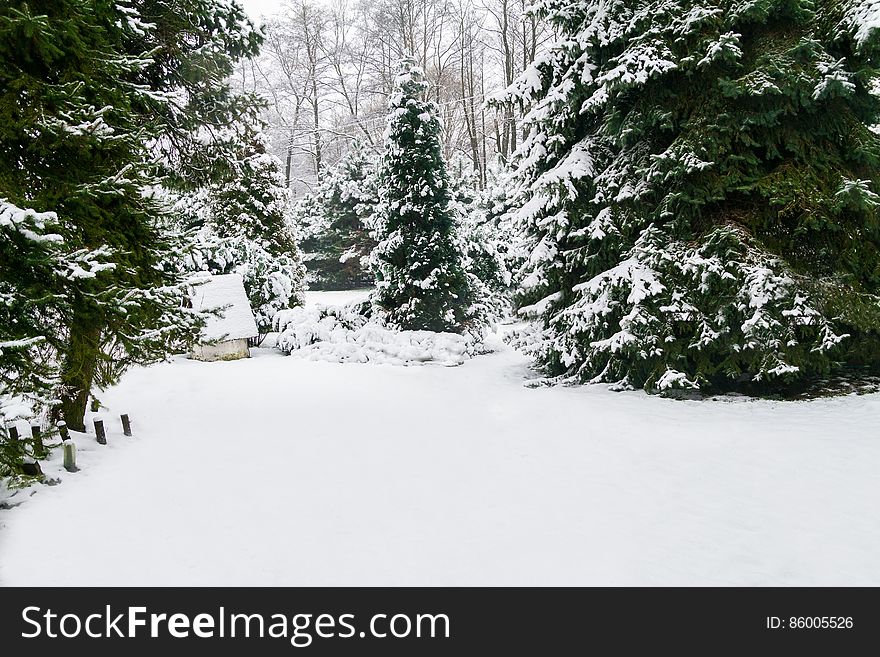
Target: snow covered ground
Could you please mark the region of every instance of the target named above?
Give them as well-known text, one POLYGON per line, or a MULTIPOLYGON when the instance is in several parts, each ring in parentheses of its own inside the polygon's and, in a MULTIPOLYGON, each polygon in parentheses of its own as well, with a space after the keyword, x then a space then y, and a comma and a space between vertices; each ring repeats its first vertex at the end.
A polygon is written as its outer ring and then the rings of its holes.
MULTIPOLYGON (((247 361, 205 363, 185 360, 134 370, 104 396, 109 416, 130 412, 136 436, 126 439, 109 419, 109 446, 96 446, 92 436, 82 436, 81 472, 64 475, 61 485, 43 486, 13 509, 0 511, 0 583, 7 585, 701 585, 880 585, 880 523, 876 509, 880 494, 880 395, 865 395, 805 402, 727 401, 681 402, 594 387, 527 389, 528 360, 496 341, 497 352, 473 358, 459 367, 341 364, 288 358, 264 348, 247 361)), ((330 293, 314 293, 310 299, 329 302, 330 293)))

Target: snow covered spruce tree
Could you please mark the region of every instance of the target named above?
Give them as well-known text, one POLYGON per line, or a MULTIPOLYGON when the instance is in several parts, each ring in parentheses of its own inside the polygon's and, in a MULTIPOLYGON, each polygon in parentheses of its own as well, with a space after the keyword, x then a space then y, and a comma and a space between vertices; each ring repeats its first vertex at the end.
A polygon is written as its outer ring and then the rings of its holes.
POLYGON ((191 247, 186 250, 184 268, 191 271, 206 271, 216 274, 241 273, 260 331, 267 334, 276 311, 303 303, 305 272, 288 218, 291 202, 276 158, 269 151, 259 124, 251 118, 222 130, 218 142, 224 166, 218 166, 214 181, 178 196, 173 211, 178 223, 196 231, 191 247))
POLYGON ((12 407, 27 402, 27 397, 39 403, 45 401, 51 393, 53 367, 51 360, 42 357, 40 348, 52 331, 52 321, 58 305, 55 296, 61 286, 54 283, 62 264, 58 246, 61 238, 49 228, 57 221, 55 215, 20 208, 0 197, 0 424, 15 418, 19 412, 12 407))
POLYGON ((23 209, 0 197, 0 477, 19 474, 22 457, 35 454, 27 434, 14 441, 4 429, 9 421, 44 416, 50 410, 59 374, 53 345, 58 328, 70 314, 69 284, 80 278, 98 275, 104 267, 101 261, 105 253, 84 251, 69 252, 58 231, 61 227, 56 214, 23 209))
POLYGON ((880 99, 873 94, 880 51, 880 14, 875 3, 856 0, 624 0, 565 2, 546 0, 539 9, 558 31, 558 39, 502 98, 527 105, 529 135, 518 156, 519 224, 528 235, 531 250, 519 302, 524 313, 539 319, 538 329, 526 342, 541 364, 560 378, 654 389, 785 385, 808 375, 826 373, 843 364, 880 364, 880 223, 880 141, 870 127, 877 123, 880 99))
POLYGON ((378 173, 379 205, 377 209, 376 236, 379 242, 372 255, 378 288, 374 296, 374 303, 386 312, 388 324, 399 329, 462 332, 468 323, 472 297, 455 233, 455 220, 450 206, 450 188, 440 145, 440 126, 435 105, 423 99, 426 87, 421 70, 408 58, 399 63, 394 89, 390 98, 390 118, 384 137, 385 145, 378 173))
POLYGON ((375 209, 377 195, 373 156, 363 144, 355 144, 323 178, 315 193, 306 195, 297 202, 293 217, 303 236, 300 243, 308 272, 310 287, 316 289, 346 289, 373 285, 373 274, 367 262, 375 244, 369 229, 375 209))
MULTIPOLYGON (((155 266, 169 246, 156 228, 157 211, 143 192, 152 181, 146 142, 158 135, 155 122, 143 120, 145 111, 157 102, 147 89, 133 82, 143 73, 144 59, 125 50, 127 40, 136 36, 140 26, 120 12, 121 5, 83 0, 61 0, 54 2, 8 2, 0 12, 0 117, 0 195, 19 208, 33 208, 37 216, 58 216, 57 231, 70 255, 99 251, 106 255, 102 276, 89 269, 75 270, 64 278, 65 285, 46 298, 57 310, 43 315, 52 320, 45 337, 55 352, 48 357, 60 365, 61 412, 73 429, 82 429, 86 402, 93 384, 111 381, 126 364, 156 358, 192 324, 191 317, 179 312, 178 280, 155 266)), ((22 288, 27 296, 38 295, 39 290, 22 288)))
POLYGON ((101 253, 100 276, 92 269, 73 270, 53 299, 63 299, 64 313, 57 313, 46 341, 53 348, 52 360, 60 366, 60 414, 73 429, 83 429, 84 410, 92 387, 111 384, 128 365, 157 360, 189 341, 200 323, 198 316, 180 307, 185 279, 171 266, 180 248, 176 236, 163 230, 163 208, 150 191, 158 185, 156 153, 182 150, 188 125, 225 107, 222 84, 236 57, 253 52, 260 42, 235 3, 204 0, 177 0, 171 4, 154 0, 59 0, 5 3, 0 10, 0 162, 0 195, 13 205, 58 217, 58 231, 69 255, 101 253))

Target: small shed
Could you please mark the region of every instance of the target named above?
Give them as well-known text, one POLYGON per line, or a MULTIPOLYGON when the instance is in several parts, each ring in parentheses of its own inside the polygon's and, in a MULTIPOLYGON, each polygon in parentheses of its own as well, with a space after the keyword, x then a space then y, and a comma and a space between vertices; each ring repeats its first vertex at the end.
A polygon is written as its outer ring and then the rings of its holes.
POLYGON ((192 358, 204 361, 231 360, 249 357, 248 339, 258 337, 258 330, 252 309, 244 288, 242 277, 238 274, 208 275, 195 279, 192 296, 192 307, 196 310, 209 310, 222 309, 221 314, 209 316, 200 341, 194 348, 192 358))

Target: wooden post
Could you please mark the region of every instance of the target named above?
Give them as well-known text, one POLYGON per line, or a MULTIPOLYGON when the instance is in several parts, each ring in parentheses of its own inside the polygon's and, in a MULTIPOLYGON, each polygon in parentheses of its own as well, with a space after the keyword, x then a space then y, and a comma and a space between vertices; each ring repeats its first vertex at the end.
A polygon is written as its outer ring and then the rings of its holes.
POLYGON ((62 444, 63 456, 63 467, 69 472, 76 472, 78 469, 76 465, 76 446, 74 442, 68 440, 62 444))
POLYGON ((21 464, 21 467, 23 474, 38 477, 42 477, 43 475, 39 462, 35 462, 31 463, 26 462, 21 464))
POLYGON ((59 431, 60 436, 62 441, 66 441, 70 439, 69 432, 66 422, 62 420, 63 421, 58 421, 56 425, 59 431))
POLYGON ((33 450, 35 458, 40 459, 45 458, 45 448, 42 439, 40 425, 31 425, 31 431, 33 442, 33 450))
POLYGON ((14 460, 23 456, 24 456, 24 451, 20 441, 19 433, 14 423, 11 425, 6 426, 9 440, 9 446, 14 460))
POLYGON ((97 443, 106 445, 107 443, 103 420, 95 419, 94 422, 96 436, 97 443))
POLYGON ((132 436, 130 421, 128 414, 124 414, 120 415, 123 428, 123 432, 125 436, 132 436))

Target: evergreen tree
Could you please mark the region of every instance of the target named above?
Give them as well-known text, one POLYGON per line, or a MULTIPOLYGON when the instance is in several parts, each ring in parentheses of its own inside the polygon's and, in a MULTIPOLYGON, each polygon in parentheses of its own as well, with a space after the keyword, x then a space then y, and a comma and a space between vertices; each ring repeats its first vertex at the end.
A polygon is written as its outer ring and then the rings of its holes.
POLYGON ((162 137, 151 144, 161 170, 163 184, 177 190, 192 190, 230 175, 229 164, 236 161, 242 134, 229 129, 230 125, 247 125, 258 102, 256 95, 235 93, 228 85, 237 61, 256 55, 263 42, 263 33, 255 29, 238 0, 128 0, 127 4, 116 2, 116 9, 124 14, 132 26, 125 44, 126 53, 142 56, 144 62, 136 81, 149 90, 155 101, 148 109, 151 119, 160 125, 162 137))
POLYGON ((531 252, 523 276, 522 311, 539 319, 540 329, 527 345, 551 374, 561 377, 662 390, 673 388, 721 388, 739 384, 782 385, 847 364, 880 364, 880 234, 878 228, 880 142, 869 126, 877 124, 880 102, 871 90, 876 81, 880 38, 877 15, 868 3, 850 0, 624 0, 565 2, 546 0, 539 10, 558 32, 558 38, 503 98, 530 106, 529 135, 519 157, 517 220, 528 236, 531 252))
POLYGON ((68 252, 59 233, 59 218, 53 213, 22 209, 0 197, 0 477, 18 473, 22 457, 34 453, 28 450, 30 435, 23 435, 14 442, 3 429, 10 421, 44 415, 50 407, 58 375, 57 364, 51 338, 70 310, 66 292, 70 282, 79 278, 99 275, 106 265, 102 261, 103 252, 68 252))
POLYGON ((275 312, 303 302, 305 273, 288 216, 291 209, 291 202, 277 161, 268 151, 260 126, 249 121, 231 126, 219 134, 220 150, 224 163, 219 180, 204 185, 193 192, 179 194, 173 210, 177 222, 183 224, 183 228, 196 231, 191 247, 186 250, 183 267, 188 270, 207 271, 215 274, 240 273, 262 334, 270 332, 275 312), (238 143, 229 160, 228 143, 238 143))
POLYGON ((235 57, 255 51, 260 37, 242 26, 243 11, 233 3, 202 0, 35 0, 6 3, 0 10, 0 195, 16 206, 58 214, 59 231, 70 254, 100 252, 107 256, 102 276, 72 276, 62 295, 66 307, 47 339, 60 365, 60 413, 73 429, 83 429, 85 406, 92 387, 111 384, 129 364, 158 360, 190 339, 200 324, 198 316, 181 308, 184 279, 172 266, 181 243, 163 229, 163 209, 151 191, 156 185, 156 153, 189 152, 188 127, 201 117, 222 119, 229 112, 219 77, 230 74, 235 57))
POLYGON ((515 283, 514 273, 522 270, 528 258, 528 251, 524 238, 512 216, 512 211, 516 199, 514 173, 499 155, 490 161, 486 169, 486 187, 480 195, 477 210, 480 225, 483 226, 483 231, 491 236, 495 257, 499 262, 500 282, 511 294, 515 283))
POLYGON ((511 278, 506 264, 505 255, 509 245, 510 234, 502 230, 497 216, 493 212, 494 193, 490 188, 479 190, 479 174, 465 157, 458 157, 450 167, 450 185, 451 193, 450 208, 455 218, 459 249, 463 256, 462 265, 468 277, 472 298, 471 315, 483 325, 499 319, 509 311, 509 286, 511 278))
POLYGON ((469 315, 472 297, 457 240, 453 213, 450 207, 450 188, 440 145, 440 126, 435 105, 423 99, 426 86, 420 69, 408 58, 401 62, 390 99, 390 118, 385 134, 385 146, 378 174, 379 202, 376 231, 379 242, 372 255, 378 288, 374 296, 375 304, 386 312, 388 324, 400 329, 462 332, 471 319, 469 315))
POLYGON ((278 256, 297 256, 297 247, 292 230, 287 221, 290 199, 277 159, 269 152, 264 136, 259 126, 249 126, 230 163, 230 173, 222 181, 212 186, 213 203, 209 221, 217 235, 224 237, 244 236, 258 244, 268 252, 278 256))
POLYGON ((305 195, 296 205, 294 220, 302 232, 301 246, 309 274, 309 285, 315 289, 347 289, 371 286, 374 280, 368 265, 368 257, 375 245, 369 229, 375 210, 377 193, 373 158, 363 145, 355 144, 323 178, 315 193, 305 195))

